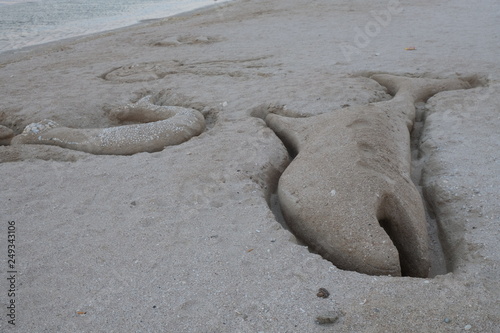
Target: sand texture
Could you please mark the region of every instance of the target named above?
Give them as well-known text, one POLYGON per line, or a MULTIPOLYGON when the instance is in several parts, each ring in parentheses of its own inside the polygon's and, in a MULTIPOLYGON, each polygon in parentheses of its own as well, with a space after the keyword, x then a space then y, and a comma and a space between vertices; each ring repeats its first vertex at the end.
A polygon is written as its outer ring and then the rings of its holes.
MULTIPOLYGON (((500 332, 500 67, 498 62, 500 6, 496 0, 474 2, 463 0, 413 1, 241 0, 166 19, 81 38, 0 54, 0 217, 0 332, 500 332), (288 208, 311 214, 320 213, 323 219, 346 215, 341 232, 367 244, 370 233, 361 223, 346 223, 364 211, 375 212, 376 239, 395 242, 388 247, 395 265, 399 254, 402 276, 361 274, 355 265, 335 265, 314 252, 322 250, 299 228, 286 225, 279 208, 281 182, 293 185, 304 199, 296 205, 286 203, 288 208), (402 108, 393 104, 397 86, 374 78, 383 73, 409 78, 460 80, 468 87, 431 87, 402 108), (365 194, 382 182, 355 168, 360 152, 367 166, 383 175, 393 199, 384 202, 384 212, 360 203, 381 204, 365 194), (417 237, 404 228, 389 229, 385 224, 404 215, 396 206, 401 202, 411 207, 406 221, 420 224, 417 237), (426 244, 422 275, 401 253, 426 244), (8 240, 9 222, 15 221, 15 273, 9 273, 8 240), (390 104, 399 125, 394 127, 368 111, 390 104), (115 130, 120 139, 112 144, 94 139, 115 130), (398 153, 380 153, 372 148, 382 142, 398 153), (72 149, 73 142, 86 143, 91 139, 92 149, 72 149), (9 323, 10 301, 15 300, 15 326, 9 323), (285 121, 279 126, 264 120, 268 114, 285 121), (21 139, 26 126, 32 131, 30 141, 21 139), (341 150, 347 159, 338 159, 327 154, 341 150), (353 122, 357 134, 342 135, 353 122), (417 239, 418 246, 405 243, 406 235, 417 239), (296 129, 304 124, 302 134, 283 136, 296 129), (345 191, 352 191, 354 200, 342 200, 345 191), (7 296, 14 280, 15 296, 7 296), (341 179, 343 187, 328 187, 341 179)), ((353 259, 379 255, 375 246, 357 249, 353 259)), ((346 239, 329 230, 318 233, 330 239, 346 239)))

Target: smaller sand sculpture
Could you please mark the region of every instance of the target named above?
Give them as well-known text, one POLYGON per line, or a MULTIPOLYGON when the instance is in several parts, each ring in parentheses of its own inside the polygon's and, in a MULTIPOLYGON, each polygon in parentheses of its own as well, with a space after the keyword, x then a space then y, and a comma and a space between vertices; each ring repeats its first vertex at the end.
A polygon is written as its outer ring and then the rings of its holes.
POLYGON ((15 136, 12 140, 11 144, 40 144, 53 145, 94 154, 117 155, 128 155, 143 152, 153 152, 162 150, 165 146, 176 145, 202 133, 205 128, 205 120, 202 114, 197 110, 175 106, 161 106, 153 104, 150 96, 146 96, 136 103, 114 109, 110 112, 110 116, 122 122, 137 122, 141 123, 105 128, 81 129, 62 127, 52 120, 46 120, 28 125, 20 135, 15 136))
POLYGON ((309 118, 290 118, 271 113, 264 116, 266 123, 281 138, 285 145, 297 155, 282 175, 278 185, 278 196, 283 214, 291 230, 308 245, 339 268, 374 275, 405 275, 417 277, 427 277, 430 269, 429 239, 423 202, 419 193, 410 177, 410 134, 415 116, 415 102, 426 100, 440 91, 469 88, 468 82, 457 79, 444 80, 400 77, 388 75, 376 75, 371 78, 384 86, 395 96, 392 100, 342 109, 309 118))

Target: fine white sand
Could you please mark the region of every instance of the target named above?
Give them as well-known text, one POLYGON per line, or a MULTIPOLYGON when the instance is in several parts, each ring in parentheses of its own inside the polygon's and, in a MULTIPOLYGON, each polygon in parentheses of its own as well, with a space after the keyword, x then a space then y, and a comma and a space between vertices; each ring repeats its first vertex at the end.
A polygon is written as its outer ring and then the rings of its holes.
POLYGON ((0 124, 19 134, 27 124, 49 118, 66 127, 97 128, 118 125, 107 117, 110 110, 153 94, 164 104, 199 109, 208 123, 205 132, 190 140, 155 153, 141 153, 130 156, 94 155, 46 145, 0 146, 0 171, 2 183, 0 194, 0 272, 0 332, 26 332, 499 332, 500 322, 500 130, 499 3, 494 0, 412 1, 240 0, 168 19, 0 55, 0 124), (427 201, 434 224, 435 277, 427 278, 370 276, 339 269, 312 252, 279 223, 267 203, 279 176, 291 160, 286 148, 262 120, 248 115, 259 108, 278 107, 293 115, 313 115, 391 98, 381 86, 366 76, 378 72, 424 77, 476 77, 477 88, 439 93, 420 106, 414 141, 414 175, 427 201), (8 221, 15 221, 15 297, 8 297, 8 221), (9 303, 15 299, 15 328, 8 323, 9 303), (317 297, 319 287, 329 290, 329 298, 317 297))

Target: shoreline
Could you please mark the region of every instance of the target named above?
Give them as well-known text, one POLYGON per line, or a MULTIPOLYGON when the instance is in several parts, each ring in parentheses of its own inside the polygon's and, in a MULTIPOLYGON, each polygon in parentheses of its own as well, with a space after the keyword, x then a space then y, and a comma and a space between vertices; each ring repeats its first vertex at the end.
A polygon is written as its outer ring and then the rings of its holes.
POLYGON ((201 13, 206 10, 209 10, 213 7, 222 7, 231 3, 239 1, 237 0, 226 0, 221 2, 214 1, 214 3, 197 8, 170 15, 164 17, 149 19, 145 19, 139 20, 135 23, 110 29, 78 35, 41 43, 4 51, 0 51, 0 56, 6 54, 8 55, 17 52, 24 52, 32 50, 33 48, 61 44, 59 43, 72 42, 81 39, 96 37, 103 34, 118 32, 122 29, 132 28, 146 24, 151 24, 178 17, 188 16, 194 14, 201 13))

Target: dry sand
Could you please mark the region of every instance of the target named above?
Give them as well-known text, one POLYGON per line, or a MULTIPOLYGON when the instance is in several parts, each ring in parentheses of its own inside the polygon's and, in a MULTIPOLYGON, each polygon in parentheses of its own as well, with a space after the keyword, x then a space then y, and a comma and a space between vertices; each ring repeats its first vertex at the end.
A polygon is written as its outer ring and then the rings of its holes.
POLYGON ((156 153, 141 153, 130 156, 98 156, 45 145, 0 146, 2 186, 0 193, 1 239, 0 332, 500 332, 500 130, 500 67, 498 62, 500 6, 496 0, 473 2, 465 0, 371 1, 243 0, 180 16, 123 29, 0 55, 0 123, 20 133, 27 124, 48 118, 68 127, 84 128, 113 126, 106 113, 113 107, 133 102, 148 94, 157 94, 165 104, 199 109, 207 119, 207 130, 199 136, 156 153), (310 115, 328 112, 346 105, 361 105, 390 98, 384 89, 365 75, 377 72, 435 77, 477 75, 478 88, 440 93, 418 107, 421 113, 414 142, 415 175, 428 202, 444 252, 435 265, 434 278, 378 277, 340 270, 308 249, 278 223, 267 202, 290 158, 283 144, 261 120, 247 115, 256 108, 284 105, 290 114, 310 115), (15 297, 9 297, 7 238, 8 221, 15 221, 15 297), (7 322, 11 298, 15 301, 15 327, 7 322), (316 295, 320 287, 329 290, 329 298, 321 298, 316 295), (334 323, 318 324, 316 318, 337 318, 334 323))

